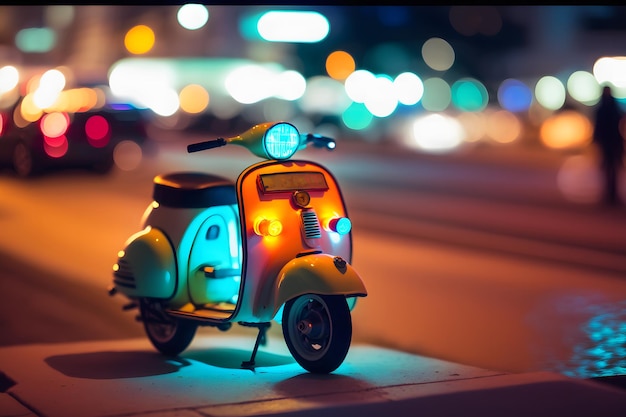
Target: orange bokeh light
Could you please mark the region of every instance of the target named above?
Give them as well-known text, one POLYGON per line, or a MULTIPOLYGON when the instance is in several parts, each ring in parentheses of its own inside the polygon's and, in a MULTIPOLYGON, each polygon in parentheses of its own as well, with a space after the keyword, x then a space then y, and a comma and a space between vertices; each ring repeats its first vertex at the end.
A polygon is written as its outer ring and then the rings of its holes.
POLYGON ((344 51, 334 51, 326 58, 326 71, 331 78, 342 81, 355 71, 356 68, 354 58, 348 53, 344 51))

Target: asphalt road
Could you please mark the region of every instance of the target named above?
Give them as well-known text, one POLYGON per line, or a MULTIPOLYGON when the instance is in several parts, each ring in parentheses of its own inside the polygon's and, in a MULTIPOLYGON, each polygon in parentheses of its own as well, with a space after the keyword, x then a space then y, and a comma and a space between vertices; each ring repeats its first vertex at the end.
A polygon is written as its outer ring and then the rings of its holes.
MULTIPOLYGON (((348 143, 333 153, 309 150, 303 155, 321 161, 334 172, 342 185, 354 226, 354 265, 364 278, 370 295, 354 309, 354 339, 489 369, 514 372, 549 370, 586 377, 625 369, 619 354, 619 335, 624 333, 626 293, 625 266, 625 210, 573 203, 560 195, 555 179, 559 168, 557 157, 529 161, 518 155, 419 156, 400 149, 372 148, 348 143)), ((138 229, 139 219, 150 200, 152 176, 163 171, 199 168, 232 177, 252 160, 242 155, 242 150, 220 149, 218 153, 187 155, 184 146, 194 138, 169 138, 134 172, 115 172, 105 178, 71 171, 25 182, 7 175, 0 178, 3 198, 0 203, 0 288, 8 301, 0 306, 4 332, 0 337, 2 345, 42 342, 113 339, 143 335, 140 325, 133 320, 134 313, 121 311, 124 300, 106 295, 112 263, 124 240, 138 229)), ((276 325, 271 335, 280 337, 276 325)))

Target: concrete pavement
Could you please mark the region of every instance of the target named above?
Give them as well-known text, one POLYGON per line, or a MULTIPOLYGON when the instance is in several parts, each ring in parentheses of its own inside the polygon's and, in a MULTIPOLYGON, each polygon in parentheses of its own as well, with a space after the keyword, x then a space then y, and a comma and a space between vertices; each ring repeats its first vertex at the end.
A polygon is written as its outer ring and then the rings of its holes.
MULTIPOLYGON (((281 340, 271 340, 268 346, 261 348, 256 372, 239 369, 239 363, 248 358, 254 337, 235 337, 208 329, 207 336, 198 338, 180 358, 173 360, 158 355, 145 339, 63 344, 36 344, 0 348, 0 416, 91 417, 171 417, 288 415, 303 416, 321 413, 325 416, 352 415, 496 416, 623 416, 626 409, 626 391, 607 385, 546 372, 514 374, 491 371, 368 345, 354 344, 345 362, 333 375, 319 376, 307 374, 292 360, 281 340)), ((534 189, 532 196, 556 196, 549 189, 542 193, 534 189)))
POLYGON ((240 361, 248 359, 254 337, 224 335, 211 328, 206 334, 200 333, 187 351, 174 360, 157 354, 146 339, 60 344, 36 344, 0 348, 0 416, 105 417, 296 416, 321 415, 328 416, 482 416, 515 416, 622 417, 626 408, 626 390, 587 380, 574 379, 548 372, 514 374, 491 371, 364 344, 353 345, 343 365, 331 375, 315 375, 305 372, 290 356, 282 340, 274 337, 259 352, 256 371, 240 369, 240 361))

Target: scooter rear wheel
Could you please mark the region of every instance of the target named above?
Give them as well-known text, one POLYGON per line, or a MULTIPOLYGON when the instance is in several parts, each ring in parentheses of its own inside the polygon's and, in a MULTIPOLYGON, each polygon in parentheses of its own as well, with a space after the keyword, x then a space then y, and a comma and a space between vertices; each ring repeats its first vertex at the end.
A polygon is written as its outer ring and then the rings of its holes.
POLYGON ((330 373, 340 366, 347 354, 351 342, 352 330, 350 311, 345 297, 338 295, 328 295, 306 294, 293 299, 287 302, 284 309, 282 321, 283 334, 288 348, 294 358, 303 368, 312 373, 330 373))
POLYGON ((169 356, 176 356, 182 352, 189 346, 195 335, 198 325, 190 321, 173 318, 162 312, 158 304, 151 304, 146 300, 142 300, 140 304, 140 312, 146 333, 153 346, 160 352, 169 356))

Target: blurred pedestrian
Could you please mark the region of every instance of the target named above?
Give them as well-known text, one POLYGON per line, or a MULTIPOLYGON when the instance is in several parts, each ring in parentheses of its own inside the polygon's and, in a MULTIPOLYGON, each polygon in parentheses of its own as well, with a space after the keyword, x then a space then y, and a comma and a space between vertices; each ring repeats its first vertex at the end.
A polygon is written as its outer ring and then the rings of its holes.
POLYGON ((623 162, 624 152, 624 140, 621 134, 620 128, 620 124, 623 114, 616 100, 613 96, 609 86, 603 86, 602 95, 595 114, 594 136, 593 139, 600 154, 600 167, 603 174, 604 186, 604 202, 611 205, 619 204, 618 181, 623 162))

